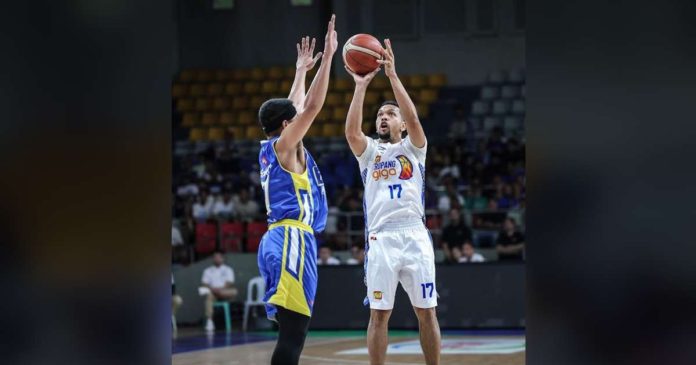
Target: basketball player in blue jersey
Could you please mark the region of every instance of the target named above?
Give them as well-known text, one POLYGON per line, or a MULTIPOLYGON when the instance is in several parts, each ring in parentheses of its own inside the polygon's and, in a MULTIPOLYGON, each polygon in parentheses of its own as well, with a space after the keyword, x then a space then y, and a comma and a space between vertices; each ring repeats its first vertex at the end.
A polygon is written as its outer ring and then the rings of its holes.
POLYGON ((379 68, 362 77, 345 68, 353 76, 355 87, 353 98, 348 112, 345 130, 347 141, 358 162, 365 189, 364 198, 366 237, 365 279, 367 289, 365 303, 370 305, 370 318, 367 337, 368 351, 371 365, 384 364, 388 340, 388 322, 394 303, 396 289, 399 283, 407 293, 418 319, 421 345, 427 365, 440 364, 440 331, 436 316, 437 296, 435 285, 435 273, 434 250, 430 235, 424 223, 425 164, 427 143, 415 106, 396 73, 394 63, 394 54, 389 40, 385 39, 384 60, 377 61, 385 68, 385 74, 389 78, 396 101, 385 101, 377 112, 376 125, 377 139, 368 138, 361 130, 363 103, 368 84, 380 70, 379 68), (402 134, 407 131, 409 135, 403 138, 402 134))
POLYGON ((317 248, 314 234, 323 231, 327 216, 327 203, 323 182, 318 168, 310 153, 304 148, 302 140, 324 103, 328 87, 330 69, 332 58, 337 48, 337 35, 335 31, 335 14, 328 24, 323 53, 312 58, 315 41, 309 47, 309 38, 303 39, 298 48, 297 72, 288 99, 272 99, 264 102, 259 111, 259 121, 268 139, 262 142, 259 158, 261 181, 265 196, 269 229, 262 239, 258 254, 258 266, 266 284, 265 302, 268 318, 277 322, 279 326, 279 336, 271 361, 272 365, 297 364, 304 344, 313 307, 317 283, 317 248), (306 72, 313 67, 321 55, 322 61, 305 97, 304 88, 306 72))

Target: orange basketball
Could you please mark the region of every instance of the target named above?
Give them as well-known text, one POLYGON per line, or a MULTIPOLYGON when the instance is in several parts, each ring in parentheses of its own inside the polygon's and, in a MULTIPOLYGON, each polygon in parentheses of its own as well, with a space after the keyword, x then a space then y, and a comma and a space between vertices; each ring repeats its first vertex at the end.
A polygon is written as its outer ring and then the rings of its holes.
POLYGON ((381 65, 376 61, 383 59, 383 48, 378 39, 371 35, 367 34, 356 34, 346 41, 343 48, 343 59, 346 66, 352 71, 360 75, 364 75, 371 72, 381 65))

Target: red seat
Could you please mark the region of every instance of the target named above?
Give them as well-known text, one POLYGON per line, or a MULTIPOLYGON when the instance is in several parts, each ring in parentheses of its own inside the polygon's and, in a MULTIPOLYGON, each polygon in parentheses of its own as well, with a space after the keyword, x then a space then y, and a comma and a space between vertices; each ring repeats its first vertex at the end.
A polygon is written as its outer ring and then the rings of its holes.
POLYGON ((196 228, 195 229, 196 233, 195 252, 201 254, 205 254, 214 252, 216 248, 217 238, 217 225, 214 223, 205 223, 201 222, 196 224, 196 228))
POLYGON ((239 222, 227 222, 221 224, 221 250, 225 252, 242 252, 242 241, 244 234, 244 228, 243 223, 239 222))
POLYGON ((435 215, 433 216, 428 216, 426 219, 426 226, 427 228, 432 230, 433 229, 438 230, 441 226, 441 219, 439 216, 435 215))
POLYGON ((247 224, 246 235, 247 233, 246 248, 246 252, 257 252, 262 237, 267 230, 267 222, 250 222, 247 224))

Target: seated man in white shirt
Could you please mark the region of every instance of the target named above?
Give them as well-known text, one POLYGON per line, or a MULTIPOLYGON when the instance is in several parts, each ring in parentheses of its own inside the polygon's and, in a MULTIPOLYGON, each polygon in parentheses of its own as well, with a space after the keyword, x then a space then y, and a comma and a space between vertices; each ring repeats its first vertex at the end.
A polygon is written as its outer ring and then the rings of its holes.
POLYGON ((332 252, 330 248, 327 246, 321 246, 319 252, 319 260, 317 260, 317 265, 338 265, 341 263, 340 262, 337 258, 332 256, 332 252))
POLYGON ((215 327, 212 320, 213 312, 213 307, 214 301, 219 300, 229 301, 236 298, 238 292, 234 285, 235 280, 234 276, 234 272, 231 267, 224 264, 224 258, 223 253, 218 251, 213 256, 214 265, 209 267, 203 272, 201 294, 206 294, 205 309, 205 314, 207 319, 205 331, 214 331, 215 327))
POLYGON ((462 252, 454 255, 458 257, 458 262, 461 263, 484 262, 485 261, 484 257, 480 254, 475 252, 472 244, 468 241, 464 243, 462 252))

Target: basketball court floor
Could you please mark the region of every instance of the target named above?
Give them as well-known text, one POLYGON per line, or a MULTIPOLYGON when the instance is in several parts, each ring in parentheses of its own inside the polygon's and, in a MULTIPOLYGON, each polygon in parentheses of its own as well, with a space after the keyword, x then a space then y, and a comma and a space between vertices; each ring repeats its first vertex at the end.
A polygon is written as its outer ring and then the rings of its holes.
MULTIPOLYGON (((275 342, 275 334, 271 332, 234 332, 229 334, 222 332, 211 335, 201 334, 198 330, 187 333, 181 333, 172 343, 172 365, 268 365, 275 342)), ((494 365, 518 365, 525 364, 525 339, 523 330, 483 330, 481 331, 442 331, 442 341, 441 364, 494 365)), ((314 331, 309 334, 299 364, 308 365, 330 364, 335 365, 369 365, 364 331, 314 331)), ((391 331, 386 365, 410 365, 425 364, 416 331, 391 331)))

